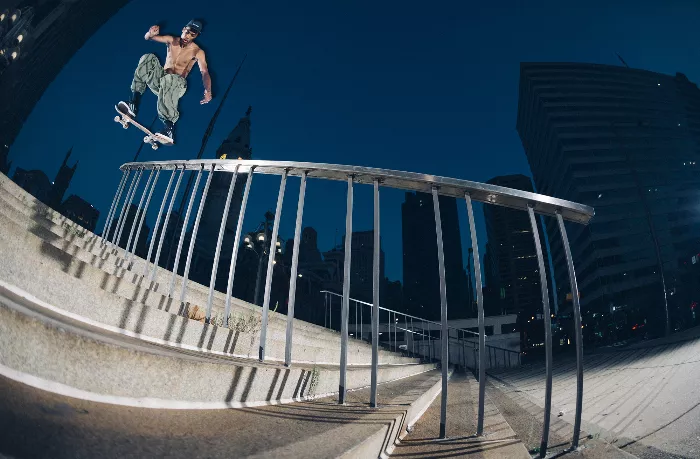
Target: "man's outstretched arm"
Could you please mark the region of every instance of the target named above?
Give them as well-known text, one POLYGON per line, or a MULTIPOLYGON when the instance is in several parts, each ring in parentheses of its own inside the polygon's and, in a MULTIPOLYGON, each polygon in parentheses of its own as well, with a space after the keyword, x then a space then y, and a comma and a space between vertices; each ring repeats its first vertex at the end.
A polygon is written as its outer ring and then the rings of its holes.
POLYGON ((167 35, 160 35, 160 30, 158 25, 153 25, 149 30, 144 37, 147 40, 151 40, 156 41, 162 43, 169 44, 173 42, 174 37, 167 35))
POLYGON ((208 68, 204 51, 200 49, 196 56, 199 68, 202 75, 202 79, 204 88, 204 96, 200 103, 201 104, 205 104, 211 101, 213 96, 211 90, 211 78, 208 71, 208 68))

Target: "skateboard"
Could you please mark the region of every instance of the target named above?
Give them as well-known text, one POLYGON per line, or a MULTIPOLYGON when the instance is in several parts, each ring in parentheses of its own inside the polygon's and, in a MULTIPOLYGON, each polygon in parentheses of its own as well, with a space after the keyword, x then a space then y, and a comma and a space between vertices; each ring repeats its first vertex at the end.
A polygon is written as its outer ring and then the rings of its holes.
POLYGON ((143 138, 143 142, 150 144, 153 150, 157 150, 160 144, 167 146, 173 145, 173 142, 162 138, 153 133, 134 119, 126 112, 125 103, 121 102, 114 106, 119 115, 114 117, 114 121, 121 124, 124 129, 127 129, 130 123, 135 126, 147 135, 143 138))

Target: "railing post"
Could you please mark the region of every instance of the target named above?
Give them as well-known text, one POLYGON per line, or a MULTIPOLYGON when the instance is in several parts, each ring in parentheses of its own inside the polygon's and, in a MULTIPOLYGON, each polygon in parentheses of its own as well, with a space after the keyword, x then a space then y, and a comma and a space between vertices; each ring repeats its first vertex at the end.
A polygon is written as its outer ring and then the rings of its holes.
POLYGON ((252 166, 249 171, 247 179, 241 206, 238 217, 236 233, 232 250, 232 256, 229 271, 226 295, 224 319, 225 326, 230 328, 229 315, 230 317, 232 289, 236 266, 239 246, 242 232, 242 227, 254 172, 254 168, 252 166))
POLYGON ((432 192, 437 241, 437 248, 440 292, 441 308, 441 358, 442 380, 441 406, 440 425, 440 438, 446 438, 446 420, 448 380, 449 354, 448 344, 449 334, 447 320, 447 305, 446 286, 444 256, 442 228, 441 218, 437 187, 432 187, 432 192))
POLYGON ((154 227, 151 237, 151 241, 149 245, 148 253, 145 261, 144 268, 144 278, 148 273, 148 271, 150 260, 155 243, 156 236, 159 228, 159 226, 169 193, 172 183, 177 171, 177 166, 172 172, 167 186, 165 192, 164 197, 159 210, 154 227))
MULTIPOLYGON (((147 215, 147 211, 150 205, 151 199, 157 185, 158 178, 162 168, 159 167, 154 178, 154 180, 147 198, 143 209, 138 227, 130 253, 128 253, 126 261, 127 261, 127 269, 131 268, 128 260, 133 260, 138 241, 143 227, 145 223, 145 219, 147 215)), ((146 264, 147 266, 147 259, 146 264)))
POLYGON ((197 174, 192 194, 190 198, 184 219, 182 225, 181 233, 172 270, 171 282, 168 291, 168 296, 172 298, 175 286, 175 282, 177 275, 182 248, 186 234, 189 218, 197 192, 203 169, 203 165, 201 165, 197 174))
POLYGON ((119 200, 120 200, 124 185, 126 183, 128 175, 130 175, 130 170, 124 170, 116 192, 108 214, 105 221, 105 225, 102 234, 102 238, 101 245, 103 245, 107 242, 108 234, 110 230, 110 225, 114 216, 119 200))
POLYGON ((469 193, 465 193, 465 198, 470 228, 473 256, 473 262, 476 285, 478 316, 479 338, 479 357, 480 361, 479 370, 479 399, 478 410, 477 435, 483 435, 484 419, 485 389, 486 378, 485 331, 484 315, 483 294, 479 250, 471 197, 469 193))
POLYGON ((566 256, 572 297, 574 318, 577 362, 577 385, 576 408, 574 429, 572 443, 572 450, 578 447, 580 433, 582 409, 583 387, 583 354, 582 331, 581 317, 579 295, 574 265, 568 238, 563 218, 560 212, 556 212, 556 216, 558 223, 566 256))
POLYGON ((143 169, 139 168, 135 174, 133 178, 123 204, 122 210, 117 226, 116 230, 113 236, 114 237, 113 244, 118 247, 121 236, 126 219, 128 215, 128 210, 134 195, 138 186, 143 169))
POLYGON ((346 226, 344 254, 344 265, 343 296, 341 310, 341 344, 340 367, 339 392, 339 404, 344 404, 346 396, 346 379, 347 365, 348 331, 350 283, 351 265, 352 218, 353 206, 353 177, 348 175, 347 182, 348 186, 347 195, 346 226))
POLYGON ((206 315, 206 321, 209 322, 211 318, 216 279, 225 230, 229 215, 230 205, 237 180, 238 172, 240 166, 238 163, 235 167, 227 195, 223 212, 215 251, 215 255, 212 267, 212 271, 207 302, 206 315))
POLYGON ((379 189, 379 182, 377 178, 373 180, 374 199, 373 264, 373 304, 371 312, 372 361, 371 364, 371 382, 370 405, 373 409, 377 407, 378 361, 379 327, 380 281, 380 212, 379 189))
MULTIPOLYGON (((550 423, 551 409, 552 381, 552 347, 551 324, 551 318, 548 289, 548 283, 537 221, 532 205, 528 205, 528 214, 532 230, 538 263, 540 278, 542 301, 543 306, 546 362, 546 377, 543 427, 540 451, 540 457, 544 458, 547 452, 550 423)), ((510 353, 509 355, 509 367, 510 365, 510 353)))
POLYGON ((152 283, 155 279, 156 273, 165 237, 165 234, 168 228, 168 225, 172 211, 173 206, 177 196, 179 187, 186 170, 186 166, 184 166, 180 173, 173 193, 163 225, 154 261, 153 268, 151 273, 150 280, 152 283))
POLYGON ((296 290, 298 275, 298 263, 300 243, 305 197, 307 174, 306 170, 302 174, 298 201, 292 260, 292 264, 290 276, 290 281, 286 331, 285 354, 285 366, 291 366, 292 362, 292 346, 294 313, 296 290))
POLYGON ((273 279, 275 259, 277 251, 277 239, 279 228, 279 223, 282 209, 288 171, 286 169, 282 174, 273 226, 268 255, 268 261, 267 272, 262 313, 262 319, 260 340, 259 353, 259 360, 264 361, 265 357, 266 335, 267 331, 272 279, 273 279))
POLYGON ((191 261, 196 241, 197 235, 202 213, 205 205, 209 189, 214 173, 215 165, 212 165, 208 175, 195 219, 194 226, 191 234, 189 247, 182 281, 180 299, 182 314, 187 314, 185 306, 185 296, 187 291, 188 277, 191 266, 191 261))
MULTIPOLYGON (((145 215, 145 210, 142 206, 147 195, 150 190, 150 185, 152 180, 156 174, 157 171, 155 169, 151 169, 140 200, 137 206, 136 211, 132 225, 127 239, 127 243, 124 249, 125 250, 125 254, 122 260, 122 267, 126 261, 127 264, 130 256, 131 247, 134 235, 139 223, 141 215, 143 212, 145 215)), ((133 244, 134 246, 137 244, 133 244)), ((128 264, 127 267, 128 270, 128 264)))

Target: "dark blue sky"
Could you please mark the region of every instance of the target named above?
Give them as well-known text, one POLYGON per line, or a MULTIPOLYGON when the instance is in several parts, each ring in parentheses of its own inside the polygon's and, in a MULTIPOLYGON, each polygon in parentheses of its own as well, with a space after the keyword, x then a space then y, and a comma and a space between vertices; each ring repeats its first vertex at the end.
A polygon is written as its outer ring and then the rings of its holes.
MULTIPOLYGON (((575 61, 620 65, 614 53, 619 52, 631 66, 666 73, 684 72, 693 81, 700 81, 700 48, 697 25, 700 18, 700 3, 690 0, 659 2, 656 6, 633 1, 597 1, 577 2, 545 1, 536 6, 524 1, 475 2, 373 1, 338 2, 134 0, 119 12, 74 56, 37 105, 10 152, 14 165, 27 169, 41 168, 52 178, 70 146, 81 163, 69 191, 87 198, 106 215, 119 178, 118 166, 132 159, 141 137, 132 129, 124 132, 113 120, 115 102, 126 97, 135 66, 142 53, 155 52, 164 57, 164 46, 142 40, 149 26, 157 22, 164 33, 177 33, 192 16, 205 19, 205 32, 198 41, 207 52, 216 96, 221 94, 245 52, 249 56, 218 122, 204 157, 210 157, 250 104, 252 108, 252 149, 255 158, 353 164, 429 173, 481 181, 500 174, 530 173, 515 127, 520 61, 575 61), (72 123, 63 113, 71 113, 72 123)), ((175 148, 143 149, 141 160, 190 159, 196 156, 203 133, 220 99, 204 107, 198 105, 203 89, 197 68, 189 76, 189 89, 182 101, 175 148)), ((344 233, 345 185, 309 183, 305 224, 318 228, 320 249, 327 250, 344 233)), ((387 276, 401 279, 400 191, 382 194, 383 245, 387 255, 387 276)), ((278 180, 256 178, 245 225, 251 231, 266 209, 274 207, 278 180)), ((371 191, 363 188, 356 193, 355 230, 372 229, 371 191)), ((298 179, 288 186, 281 237, 292 237, 298 179)), ((149 91, 144 98, 140 119, 151 120, 155 113, 155 98, 149 91)), ((464 245, 468 241, 464 205, 459 206, 464 245)), ((483 215, 478 207, 477 216, 483 229, 483 215)))

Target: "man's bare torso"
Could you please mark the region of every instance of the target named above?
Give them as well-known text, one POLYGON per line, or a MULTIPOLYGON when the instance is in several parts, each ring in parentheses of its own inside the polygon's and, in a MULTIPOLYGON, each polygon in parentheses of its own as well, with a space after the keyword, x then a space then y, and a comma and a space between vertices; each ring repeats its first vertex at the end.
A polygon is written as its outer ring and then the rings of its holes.
POLYGON ((164 67, 165 71, 168 73, 179 75, 186 78, 197 59, 197 55, 200 49, 193 41, 182 47, 180 45, 180 38, 175 36, 173 42, 167 46, 167 55, 164 67))

